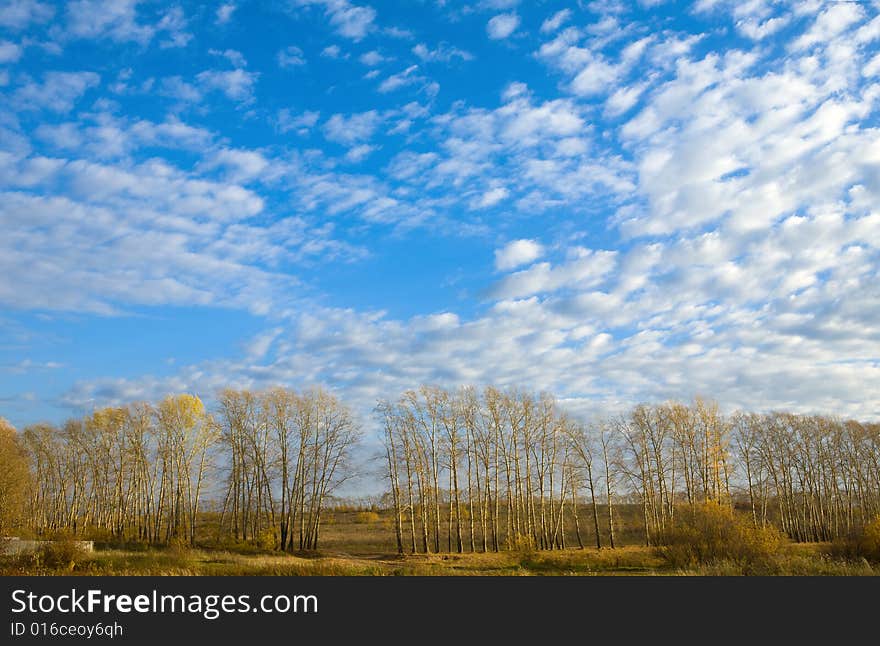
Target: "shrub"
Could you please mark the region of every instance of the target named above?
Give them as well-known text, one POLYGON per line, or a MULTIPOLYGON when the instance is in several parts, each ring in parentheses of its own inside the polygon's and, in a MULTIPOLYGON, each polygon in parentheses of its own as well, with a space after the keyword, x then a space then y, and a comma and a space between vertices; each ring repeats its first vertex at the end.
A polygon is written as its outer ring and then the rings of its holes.
POLYGON ((258 548, 265 550, 272 550, 276 549, 279 543, 280 537, 276 535, 274 528, 266 528, 260 532, 256 538, 256 544, 258 548))
POLYGON ((24 550, 14 554, 8 555, 3 559, 12 571, 18 570, 23 573, 49 573, 61 570, 74 570, 82 561, 86 560, 87 553, 80 542, 68 536, 58 535, 53 539, 45 542, 32 550, 24 550))
POLYGON ((875 560, 880 561, 880 514, 867 524, 863 530, 860 542, 860 546, 861 556, 870 560, 875 560))
POLYGON ((880 514, 864 526, 861 531, 855 532, 848 537, 835 541, 830 550, 831 555, 855 560, 862 559, 874 562, 880 562, 880 514))
POLYGON ((85 557, 86 553, 78 541, 68 538, 63 538, 46 543, 38 550, 37 555, 41 564, 45 567, 51 569, 60 569, 73 570, 80 561, 85 557))
POLYGON ((530 553, 536 551, 536 544, 533 536, 517 533, 512 535, 507 537, 505 541, 505 545, 506 549, 517 552, 526 553, 530 553))
POLYGON ((378 522, 380 520, 380 516, 377 512, 373 511, 362 511, 357 513, 356 522, 361 523, 365 523, 370 524, 378 522))
POLYGON ((752 571, 766 569, 782 545, 784 540, 781 534, 773 528, 756 528, 745 518, 739 516, 727 506, 710 502, 695 507, 680 514, 664 545, 659 548, 659 554, 673 567, 690 567, 725 562, 752 571))
POLYGON ((172 536, 168 542, 166 548, 169 553, 184 555, 188 554, 192 548, 189 539, 183 536, 172 536))

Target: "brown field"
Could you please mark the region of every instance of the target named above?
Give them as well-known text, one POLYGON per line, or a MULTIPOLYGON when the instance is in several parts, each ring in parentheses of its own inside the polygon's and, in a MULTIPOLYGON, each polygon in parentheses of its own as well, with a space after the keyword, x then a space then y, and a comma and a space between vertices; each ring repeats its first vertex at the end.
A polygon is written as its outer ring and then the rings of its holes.
MULTIPOLYGON (((567 549, 548 551, 520 550, 483 553, 479 552, 397 555, 391 516, 385 511, 338 509, 329 513, 322 530, 320 549, 311 552, 287 554, 246 544, 203 542, 198 548, 121 545, 97 541, 94 553, 84 554, 61 547, 50 554, 0 558, 0 575, 185 575, 352 576, 505 576, 584 575, 588 576, 671 575, 742 575, 746 574, 819 575, 880 575, 880 565, 860 558, 844 557, 828 543, 782 543, 770 558, 759 563, 723 560, 684 567, 673 565, 660 549, 636 544, 638 533, 621 533, 625 546, 596 550, 593 534, 581 528, 585 549, 579 549, 573 536, 567 538, 567 549)), ((204 521, 205 534, 210 532, 210 517, 204 521)))

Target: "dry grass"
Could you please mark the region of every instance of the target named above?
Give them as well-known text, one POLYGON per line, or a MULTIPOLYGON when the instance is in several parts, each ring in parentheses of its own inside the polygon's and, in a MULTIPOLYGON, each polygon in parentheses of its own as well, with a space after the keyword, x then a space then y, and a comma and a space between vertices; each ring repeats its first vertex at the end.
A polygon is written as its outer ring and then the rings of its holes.
MULTIPOLYGON (((813 575, 880 575, 880 566, 856 555, 837 551, 829 544, 792 544, 783 539, 754 542, 762 536, 748 534, 750 551, 726 549, 724 540, 705 541, 706 529, 718 529, 719 522, 696 524, 681 536, 676 553, 635 544, 641 539, 637 531, 619 533, 623 547, 599 550, 595 548, 537 551, 525 540, 513 550, 498 553, 424 554, 400 556, 396 554, 392 517, 385 510, 355 508, 333 510, 321 531, 320 552, 287 554, 271 550, 274 539, 270 532, 259 544, 229 541, 208 541, 199 548, 152 548, 137 544, 117 545, 96 543, 96 552, 71 558, 62 553, 53 558, 0 557, 0 574, 149 575, 389 576, 425 576, 664 575, 727 575, 762 574, 813 575)), ((721 523, 721 539, 733 530, 738 542, 744 529, 721 523)), ((585 531, 584 540, 587 544, 594 539, 585 531)), ((566 543, 574 544, 573 537, 566 536, 566 543)), ((203 534, 210 536, 210 525, 203 534)))
POLYGON ((641 575, 731 575, 754 574, 815 575, 877 575, 880 570, 863 559, 849 560, 829 556, 824 545, 785 545, 772 560, 763 563, 760 571, 751 571, 739 561, 719 560, 683 568, 672 567, 655 549, 633 546, 614 549, 571 549, 548 552, 521 552, 409 555, 403 557, 392 554, 358 555, 340 554, 304 555, 272 554, 243 554, 226 551, 200 550, 104 550, 82 557, 72 568, 67 564, 56 567, 13 559, 0 560, 0 575, 24 574, 123 575, 198 575, 329 576, 531 576, 558 575, 566 576, 641 575))
POLYGON ((0 566, 0 574, 140 575, 194 575, 345 576, 469 576, 474 575, 493 576, 650 574, 663 564, 649 549, 634 547, 613 550, 569 550, 550 552, 518 552, 410 555, 402 557, 394 554, 359 555, 333 554, 302 556, 283 554, 248 555, 225 551, 195 550, 108 550, 96 552, 81 560, 72 568, 31 567, 9 562, 0 566))
MULTIPOLYGON (((25 566, 8 563, 0 568, 1 574, 143 575, 172 575, 195 576, 201 575, 336 576, 490 576, 709 574, 734 574, 717 565, 715 569, 693 570, 673 570, 651 549, 630 546, 613 550, 573 549, 550 552, 505 552, 495 553, 410 555, 403 557, 391 554, 364 555, 330 554, 308 557, 283 554, 250 555, 224 551, 192 550, 148 550, 144 551, 108 550, 94 553, 76 563, 73 569, 25 566)), ((816 558, 806 557, 795 562, 809 573, 852 573, 848 572, 815 572, 807 566, 817 562, 816 558)), ((861 573, 870 573, 856 568, 861 573)))

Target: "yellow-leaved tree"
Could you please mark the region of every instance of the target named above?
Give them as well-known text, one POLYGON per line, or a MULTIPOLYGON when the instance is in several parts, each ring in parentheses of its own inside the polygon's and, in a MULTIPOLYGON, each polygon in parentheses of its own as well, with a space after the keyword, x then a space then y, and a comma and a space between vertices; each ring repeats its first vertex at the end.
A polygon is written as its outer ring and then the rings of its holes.
POLYGON ((11 533, 21 526, 26 503, 29 477, 28 464, 15 428, 6 420, 0 417, 0 537, 11 533))
POLYGON ((198 509, 209 458, 209 449, 216 443, 219 436, 218 428, 212 416, 207 413, 201 400, 196 396, 188 394, 168 395, 158 406, 157 415, 158 426, 157 430, 159 459, 162 463, 162 478, 159 497, 159 514, 167 517, 167 539, 186 537, 191 545, 195 545, 198 509))

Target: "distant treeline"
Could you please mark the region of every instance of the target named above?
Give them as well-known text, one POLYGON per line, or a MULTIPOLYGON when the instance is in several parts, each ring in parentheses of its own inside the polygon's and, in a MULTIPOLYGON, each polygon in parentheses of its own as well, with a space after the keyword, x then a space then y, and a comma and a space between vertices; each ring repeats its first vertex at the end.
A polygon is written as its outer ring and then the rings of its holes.
POLYGON ((603 533, 614 547, 617 504, 639 505, 645 545, 662 545, 675 528, 676 516, 707 502, 729 505, 742 500, 756 529, 774 522, 795 541, 829 540, 849 534, 880 513, 880 425, 785 413, 720 415, 717 404, 700 399, 690 404, 639 405, 626 414, 587 424, 569 417, 550 395, 511 390, 465 388, 454 392, 423 386, 380 406, 384 423, 386 471, 397 519, 395 530, 399 551, 494 550, 525 545, 543 550, 565 547, 566 526, 573 527, 578 543, 583 545, 581 501, 589 502, 589 526, 598 547, 603 533))
POLYGON ((225 390, 219 394, 216 413, 207 412, 200 398, 187 394, 169 396, 156 405, 142 403, 98 410, 81 419, 69 420, 60 428, 44 424, 26 427, 19 438, 32 471, 24 523, 40 534, 67 530, 76 534, 109 533, 114 539, 161 543, 180 541, 196 544, 204 492, 211 485, 225 489, 219 519, 219 530, 238 540, 269 543, 283 549, 312 549, 317 548, 322 509, 330 492, 347 476, 347 459, 359 436, 348 409, 336 398, 320 388, 300 393, 279 387, 265 392, 225 390))
MULTIPOLYGON (((715 402, 698 399, 689 404, 638 405, 626 414, 588 422, 567 415, 551 395, 511 389, 465 387, 454 391, 424 385, 376 407, 385 452, 381 457, 397 547, 402 552, 481 551, 523 548, 556 549, 571 541, 613 547, 622 530, 639 532, 647 545, 662 545, 674 531, 678 519, 708 502, 741 508, 755 528, 776 526, 797 541, 831 540, 851 534, 880 514, 880 424, 783 413, 721 415, 715 402)), ((218 394, 216 408, 211 412, 192 394, 171 395, 157 404, 139 403, 102 409, 58 427, 38 423, 18 433, 0 427, 0 449, 5 465, 0 477, 0 531, 27 528, 40 535, 58 532, 161 544, 210 540, 246 541, 280 549, 316 549, 328 502, 341 483, 353 475, 350 458, 362 435, 348 407, 322 388, 300 392, 277 388, 259 392, 227 389, 218 394), (204 521, 206 491, 216 511, 209 529, 204 521)))

